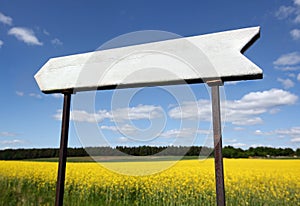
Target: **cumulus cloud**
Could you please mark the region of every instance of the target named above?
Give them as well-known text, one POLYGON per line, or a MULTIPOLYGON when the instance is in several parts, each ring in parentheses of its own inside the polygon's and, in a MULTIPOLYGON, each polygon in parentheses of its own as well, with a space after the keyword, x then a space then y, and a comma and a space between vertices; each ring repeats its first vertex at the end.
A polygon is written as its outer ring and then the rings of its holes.
POLYGON ((289 79, 285 79, 279 78, 276 80, 281 83, 283 85, 284 89, 288 89, 294 87, 294 85, 295 85, 293 81, 289 79))
MULTIPOLYGON (((86 122, 91 123, 100 122, 102 121, 106 118, 111 118, 111 114, 105 110, 99 110, 98 112, 94 113, 90 113, 86 111, 82 110, 73 110, 72 112, 71 110, 70 118, 72 121, 81 122, 86 122)), ((56 114, 53 115, 54 119, 59 120, 61 120, 62 116, 62 110, 57 110, 56 114)))
POLYGON ((7 16, 0 12, 0 22, 7 25, 12 25, 13 19, 11 17, 7 16))
POLYGON ((291 6, 280 6, 278 10, 275 14, 275 16, 279 19, 284 19, 288 17, 293 14, 296 10, 297 9, 291 6))
POLYGON ((300 72, 297 77, 297 80, 300 81, 300 72))
POLYGON ((173 107, 175 108, 170 109, 168 113, 171 118, 176 119, 188 119, 192 120, 197 119, 204 121, 210 121, 211 117, 211 108, 210 101, 205 99, 201 99, 196 102, 193 101, 185 102, 182 103, 181 106, 173 107))
POLYGON ((300 127, 291 127, 293 128, 285 129, 279 129, 274 131, 275 134, 286 135, 294 137, 300 137, 300 127))
POLYGON ((295 3, 291 6, 284 6, 284 5, 279 7, 279 9, 275 12, 275 16, 280 20, 290 18, 295 23, 300 23, 300 7, 299 0, 294 0, 293 3, 295 3))
POLYGON ((259 135, 276 135, 281 138, 286 138, 286 137, 290 138, 290 141, 293 142, 300 142, 300 126, 295 126, 297 127, 293 127, 285 129, 279 129, 267 132, 263 132, 259 130, 256 130, 254 134, 259 135))
MULTIPOLYGON (((235 125, 251 125, 263 123, 263 121, 259 115, 269 112, 275 108, 281 106, 289 105, 293 104, 297 101, 298 97, 290 92, 279 89, 272 89, 267 91, 257 92, 252 92, 247 94, 238 100, 228 100, 222 103, 223 107, 226 117, 225 121, 230 122, 235 125)), ((211 121, 211 105, 209 100, 205 100, 201 99, 195 105, 195 102, 187 102, 180 106, 171 109, 168 113, 171 118, 176 119, 194 119, 198 118, 203 121, 211 121)))
POLYGON ((273 133, 278 135, 282 136, 286 137, 285 136, 289 137, 291 142, 300 142, 300 127, 298 126, 299 127, 294 127, 286 129, 282 129, 273 131, 273 133))
POLYGON ((123 124, 125 125, 112 126, 108 126, 104 125, 100 126, 100 129, 103 130, 107 130, 119 133, 122 133, 127 135, 131 135, 136 134, 138 128, 137 128, 133 126, 128 124, 123 124))
POLYGON ((1 39, 0 42, 0 49, 3 45, 4 43, 1 39))
POLYGON ((19 40, 29 45, 36 45, 40 46, 44 44, 43 43, 39 41, 37 37, 35 36, 34 32, 30 29, 22 27, 12 27, 8 32, 8 34, 14 36, 19 40))
POLYGON ((294 29, 290 31, 290 34, 294 40, 296 40, 300 39, 300 30, 298 29, 294 29))
POLYGON ((162 117, 163 111, 163 110, 160 106, 150 105, 139 105, 135 107, 121 108, 116 109, 111 112, 111 116, 113 121, 120 122, 127 120, 132 120, 149 119, 153 119, 157 118, 162 117))
POLYGON ((294 52, 286 54, 280 56, 280 57, 272 63, 276 66, 289 66, 296 65, 300 63, 300 53, 298 52, 294 52))
MULTIPOLYGON (((158 118, 162 116, 163 110, 160 106, 150 105, 139 105, 135 107, 121 108, 120 108, 110 111, 104 110, 100 110, 94 113, 90 112, 92 113, 82 110, 73 110, 71 113, 71 120, 79 122, 89 122, 91 123, 104 121, 102 120, 106 119, 110 119, 111 121, 118 122, 123 122, 127 120, 131 120, 152 119, 158 118)), ((61 118, 61 110, 57 110, 57 112, 53 117, 58 120, 62 119, 61 118)))

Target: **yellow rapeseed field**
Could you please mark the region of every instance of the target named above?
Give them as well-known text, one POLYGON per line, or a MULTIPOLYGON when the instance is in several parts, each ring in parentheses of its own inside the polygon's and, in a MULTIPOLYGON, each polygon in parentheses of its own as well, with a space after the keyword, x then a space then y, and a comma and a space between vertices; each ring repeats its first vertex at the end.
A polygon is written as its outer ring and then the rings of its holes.
MULTIPOLYGON (((166 164, 171 162, 130 162, 108 163, 67 163, 65 202, 68 205, 163 205, 215 205, 214 163, 212 158, 203 161, 195 160, 181 160, 168 169, 152 175, 143 175, 143 170, 158 168, 160 164, 166 164), (119 172, 135 174, 132 176, 120 174, 119 172)), ((300 160, 274 160, 252 159, 224 159, 225 176, 226 198, 228 205, 300 205, 300 160)), ((57 167, 57 163, 45 162, 5 161, 0 161, 0 186, 4 188, 0 192, 10 193, 5 195, 5 200, 0 198, 0 202, 9 201, 15 196, 23 196, 19 200, 26 202, 26 193, 32 193, 39 197, 28 200, 26 204, 30 201, 37 201, 41 204, 52 205, 54 200, 57 167)))

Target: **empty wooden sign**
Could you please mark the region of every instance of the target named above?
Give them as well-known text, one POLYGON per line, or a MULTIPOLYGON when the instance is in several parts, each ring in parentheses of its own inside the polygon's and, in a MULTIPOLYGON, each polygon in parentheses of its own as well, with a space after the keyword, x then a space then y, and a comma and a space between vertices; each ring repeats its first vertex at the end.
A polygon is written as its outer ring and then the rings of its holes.
POLYGON ((88 90, 103 89, 121 87, 133 87, 162 85, 179 84, 184 82, 189 83, 202 83, 211 80, 221 79, 223 81, 231 81, 255 79, 262 78, 262 70, 242 54, 251 45, 259 38, 260 31, 259 27, 246 28, 216 33, 168 40, 104 50, 61 57, 52 58, 36 73, 35 78, 41 90, 45 93, 49 93, 62 92, 66 90, 88 90))

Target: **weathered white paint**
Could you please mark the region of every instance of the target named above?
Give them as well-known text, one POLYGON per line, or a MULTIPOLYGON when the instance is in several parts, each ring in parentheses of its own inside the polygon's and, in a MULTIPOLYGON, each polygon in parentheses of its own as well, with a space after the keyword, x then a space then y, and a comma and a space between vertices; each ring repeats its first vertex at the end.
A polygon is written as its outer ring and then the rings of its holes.
POLYGON ((185 81, 189 83, 203 82, 210 80, 222 79, 222 81, 230 81, 254 79, 262 78, 262 70, 242 54, 259 36, 260 31, 259 27, 248 28, 223 32, 156 42, 112 49, 54 58, 52 58, 36 73, 35 78, 41 90, 46 93, 61 92, 68 89, 83 90, 89 90, 111 88, 115 86, 128 87, 147 86, 175 84, 179 84, 185 81))

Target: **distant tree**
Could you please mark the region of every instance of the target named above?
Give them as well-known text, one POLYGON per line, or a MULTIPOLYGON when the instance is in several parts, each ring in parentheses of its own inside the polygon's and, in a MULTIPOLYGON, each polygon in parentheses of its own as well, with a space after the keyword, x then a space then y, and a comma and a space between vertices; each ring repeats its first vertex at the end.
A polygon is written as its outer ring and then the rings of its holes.
POLYGON ((296 151, 296 156, 300 157, 300 148, 297 148, 296 151))

